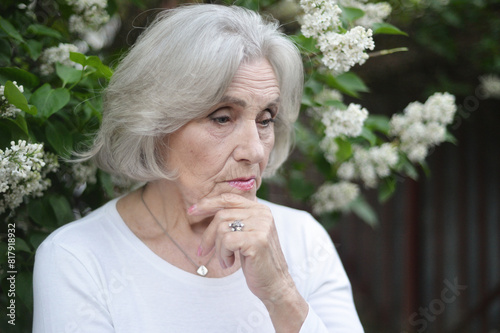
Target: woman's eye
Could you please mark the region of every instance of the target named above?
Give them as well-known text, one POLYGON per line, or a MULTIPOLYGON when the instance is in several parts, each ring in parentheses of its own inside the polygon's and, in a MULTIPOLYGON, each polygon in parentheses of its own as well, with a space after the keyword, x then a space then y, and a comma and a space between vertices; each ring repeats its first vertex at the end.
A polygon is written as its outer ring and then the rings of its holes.
POLYGON ((261 125, 265 127, 268 127, 270 124, 275 122, 275 119, 271 118, 267 118, 261 121, 260 122, 261 125))
POLYGON ((220 124, 224 124, 230 121, 230 118, 227 116, 221 116, 217 117, 213 117, 212 120, 213 121, 216 123, 220 124))

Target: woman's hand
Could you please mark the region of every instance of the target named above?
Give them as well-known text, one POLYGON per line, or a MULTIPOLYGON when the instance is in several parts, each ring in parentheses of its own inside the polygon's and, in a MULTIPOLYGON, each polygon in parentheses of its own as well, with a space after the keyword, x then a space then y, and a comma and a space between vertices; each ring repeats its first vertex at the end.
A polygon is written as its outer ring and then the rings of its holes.
POLYGON ((196 216, 215 216, 204 233, 198 254, 202 256, 209 252, 215 247, 216 254, 223 268, 231 267, 235 261, 235 256, 239 254, 243 271, 248 287, 267 307, 277 331, 282 321, 290 320, 290 311, 298 310, 299 329, 307 314, 308 305, 298 292, 294 282, 289 273, 287 264, 282 251, 271 211, 267 206, 232 193, 226 193, 217 197, 203 199, 189 210, 190 214, 196 216), (232 231, 229 224, 239 219, 244 224, 243 231, 232 231))

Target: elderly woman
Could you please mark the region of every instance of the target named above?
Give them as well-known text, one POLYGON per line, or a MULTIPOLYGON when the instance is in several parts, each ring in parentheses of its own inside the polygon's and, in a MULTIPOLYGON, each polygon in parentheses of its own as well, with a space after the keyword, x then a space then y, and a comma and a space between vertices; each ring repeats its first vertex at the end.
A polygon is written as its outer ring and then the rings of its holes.
POLYGON ((138 42, 120 63, 106 91, 103 122, 92 149, 87 154, 104 170, 146 183, 143 187, 108 203, 84 218, 61 228, 46 239, 37 251, 34 275, 34 332, 350 332, 363 332, 353 302, 349 281, 328 234, 309 214, 257 199, 256 194, 264 176, 272 175, 288 156, 293 125, 299 111, 303 79, 301 59, 295 46, 279 31, 276 23, 263 20, 258 14, 241 8, 212 5, 191 5, 164 12, 143 34, 138 42))

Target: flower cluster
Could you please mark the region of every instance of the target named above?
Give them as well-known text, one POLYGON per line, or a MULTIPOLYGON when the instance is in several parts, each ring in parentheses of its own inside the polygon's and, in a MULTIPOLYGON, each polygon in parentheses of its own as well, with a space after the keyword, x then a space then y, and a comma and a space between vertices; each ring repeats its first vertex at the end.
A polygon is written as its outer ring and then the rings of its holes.
POLYGON ((55 70, 55 63, 59 63, 63 65, 79 68, 79 64, 77 64, 70 60, 70 52, 79 52, 78 48, 76 45, 64 43, 60 43, 57 47, 51 47, 44 50, 41 55, 39 59, 41 63, 40 67, 40 71, 42 75, 48 75, 52 74, 55 70))
POLYGON ((107 4, 107 0, 67 0, 67 3, 72 7, 75 14, 69 18, 69 28, 70 32, 81 34, 91 31, 96 31, 103 25, 109 21, 110 17, 106 10, 107 4))
MULTIPOLYGON (((17 114, 21 112, 21 110, 13 105, 9 103, 4 95, 4 91, 5 87, 6 86, 0 85, 0 118, 15 118, 17 114)), ((20 92, 21 92, 25 91, 22 85, 17 85, 17 81, 13 81, 13 84, 18 88, 20 92)))
POLYGON ((45 176, 50 172, 54 172, 59 166, 55 155, 44 152, 42 144, 30 144, 23 140, 19 140, 17 144, 12 140, 11 147, 0 151, 0 214, 5 212, 8 209, 13 210, 22 203, 24 196, 41 196, 43 191, 47 189, 51 183, 45 176))
POLYGON ((378 179, 389 176, 393 167, 397 164, 399 158, 396 147, 390 143, 385 143, 379 146, 375 146, 368 149, 358 145, 353 145, 353 157, 348 161, 341 164, 338 169, 337 172, 338 177, 344 180, 351 180, 360 179, 364 183, 366 187, 373 188, 378 184, 378 179))
POLYGON ((337 31, 341 25, 340 16, 342 12, 340 8, 334 1, 328 0, 301 0, 300 3, 305 13, 301 19, 302 26, 301 27, 302 32, 305 37, 317 37, 332 28, 337 31))
POLYGON ((325 135, 329 138, 335 138, 341 136, 355 137, 360 135, 362 131, 364 122, 368 116, 368 111, 360 106, 361 105, 351 103, 346 110, 341 110, 334 107, 331 107, 322 114, 322 122, 325 126, 325 135))
POLYGON ((367 0, 339 0, 339 4, 344 7, 349 7, 356 8, 362 10, 364 14, 361 18, 357 19, 354 23, 367 28, 372 27, 376 23, 381 23, 391 14, 392 8, 390 4, 386 2, 371 3, 367 3, 367 0))
MULTIPOLYGON (((325 128, 324 132, 325 136, 320 143, 320 148, 324 153, 325 158, 331 163, 336 162, 336 154, 339 148, 335 140, 338 137, 344 136, 351 137, 355 137, 360 135, 362 131, 364 122, 368 116, 368 111, 360 106, 361 105, 351 103, 346 110, 341 110, 334 107, 329 107, 324 111, 322 111, 322 118, 321 120, 325 128)), ((318 113, 321 111, 315 111, 318 113)))
POLYGON ((305 37, 314 37, 317 41, 317 46, 323 54, 322 62, 326 66, 335 74, 340 74, 349 71, 350 68, 356 64, 363 64, 368 58, 365 50, 373 50, 375 46, 372 37, 372 31, 361 26, 357 26, 349 30, 345 31, 342 27, 340 16, 342 11, 334 0, 301 0, 300 4, 305 13, 302 19, 301 30, 305 37))
POLYGON ((481 86, 480 86, 483 91, 486 98, 495 98, 500 99, 500 77, 496 75, 492 74, 488 74, 490 75, 484 75, 479 78, 481 82, 481 86))
POLYGON ((72 164, 71 168, 71 172, 75 181, 77 185, 91 184, 95 184, 97 181, 96 177, 97 167, 94 162, 83 162, 81 163, 76 163, 72 164))
POLYGON ((400 139, 400 149, 405 153, 412 162, 421 162, 426 158, 429 148, 438 144, 445 140, 446 130, 446 126, 452 122, 457 109, 455 103, 455 97, 448 93, 436 93, 430 97, 424 104, 417 102, 410 103, 404 110, 404 113, 400 115, 393 115, 390 122, 390 134, 400 139))
POLYGON ((313 196, 313 212, 317 215, 333 211, 346 210, 351 202, 358 197, 360 191, 358 185, 348 182, 343 181, 338 183, 324 183, 313 196))
POLYGON ((373 50, 375 46, 372 36, 372 29, 366 29, 360 26, 357 26, 343 34, 341 34, 331 31, 329 31, 317 37, 318 42, 317 46, 323 54, 322 62, 337 75, 348 71, 356 64, 362 65, 369 57, 365 50, 373 50))

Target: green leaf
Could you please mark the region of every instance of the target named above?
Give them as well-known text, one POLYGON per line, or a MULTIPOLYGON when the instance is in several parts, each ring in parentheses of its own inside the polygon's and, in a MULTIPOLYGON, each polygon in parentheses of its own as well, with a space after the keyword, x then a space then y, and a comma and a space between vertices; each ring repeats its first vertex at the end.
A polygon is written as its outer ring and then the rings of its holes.
POLYGON ((414 180, 417 180, 419 175, 418 171, 412 163, 405 154, 400 154, 399 163, 402 163, 398 167, 403 173, 414 180))
POLYGON ((17 30, 10 22, 5 19, 1 17, 0 18, 0 28, 4 31, 11 37, 21 42, 23 42, 23 38, 22 37, 17 30))
POLYGON ((28 112, 30 111, 30 108, 25 97, 17 87, 17 86, 12 83, 10 80, 5 83, 4 94, 6 98, 9 103, 15 106, 23 111, 28 112))
POLYGON ((30 247, 26 242, 24 239, 17 237, 15 239, 15 245, 16 251, 23 251, 28 253, 32 253, 32 249, 30 247))
POLYGON ((402 31, 396 27, 390 24, 386 23, 376 23, 374 24, 373 25, 373 33, 376 34, 384 34, 397 35, 401 35, 408 36, 408 34, 402 31))
POLYGON ((16 83, 26 87, 33 88, 39 85, 39 80, 37 76, 22 69, 14 67, 5 67, 0 69, 0 83, 3 84, 9 80, 18 82, 16 83))
POLYGON ((37 24, 31 24, 27 29, 27 33, 33 34, 39 36, 45 36, 52 37, 59 40, 63 38, 60 32, 58 31, 43 25, 37 24))
POLYGON ((371 146, 373 146, 375 145, 377 140, 377 136, 368 128, 364 126, 362 129, 362 132, 360 136, 365 139, 369 142, 371 146))
POLYGON ((351 23, 356 20, 364 16, 365 12, 362 10, 358 8, 350 7, 342 7, 342 18, 349 23, 351 23))
POLYGON ((68 201, 64 196, 60 195, 50 195, 49 200, 50 204, 56 216, 57 221, 59 225, 63 225, 74 220, 75 218, 70 205, 68 201))
POLYGON ((73 67, 66 66, 59 63, 56 63, 56 72, 59 77, 63 82, 63 86, 64 86, 68 83, 75 83, 79 81, 82 77, 83 75, 83 71, 81 70, 76 69, 73 67))
POLYGON ((361 195, 350 204, 350 208, 355 214, 372 227, 376 227, 378 224, 378 218, 375 211, 373 209, 364 199, 361 195))
POLYGON ((0 66, 9 66, 10 64, 10 59, 12 55, 12 48, 10 44, 7 40, 3 39, 0 39, 0 66))
POLYGON ((12 104, 23 111, 36 116, 37 110, 36 106, 28 105, 26 98, 16 86, 10 81, 6 81, 4 93, 6 97, 10 104, 12 104))
POLYGON ((44 120, 48 119, 51 115, 63 108, 70 100, 70 94, 68 90, 63 88, 52 89, 49 83, 45 83, 45 84, 35 91, 32 95, 29 102, 37 107, 39 116, 44 120))
POLYGON ((447 142, 449 142, 455 145, 457 145, 458 141, 456 137, 453 135, 447 130, 446 129, 444 141, 447 142))
POLYGON ((26 41, 27 42, 22 45, 26 49, 30 56, 32 60, 37 60, 39 57, 42 51, 43 45, 42 43, 36 40, 31 39, 26 41))
POLYGON ((83 65, 81 66, 86 66, 87 64, 87 58, 84 54, 76 52, 70 52, 70 60, 74 62, 83 65))
POLYGON ((364 125, 368 128, 374 131, 378 131, 386 135, 390 134, 389 133, 390 127, 390 122, 388 117, 381 115, 373 115, 371 113, 365 121, 364 125))
POLYGON ((350 158, 352 154, 352 147, 350 143, 348 141, 339 137, 335 139, 335 141, 338 146, 338 150, 336 154, 337 160, 340 163, 350 158))
POLYGON ((379 186, 379 190, 378 197, 380 202, 384 202, 388 200, 394 193, 396 189, 396 179, 392 177, 388 177, 384 179, 383 180, 379 186))
POLYGON ((310 78, 305 84, 305 88, 310 88, 313 93, 315 94, 319 94, 324 88, 324 84, 312 78, 310 78))
POLYGON ((302 97, 301 104, 308 107, 312 107, 316 106, 316 105, 311 96, 307 94, 303 94, 302 97))
POLYGON ((290 35, 292 36, 288 36, 297 46, 301 53, 310 54, 319 52, 319 49, 317 49, 316 44, 317 43, 315 39, 311 37, 308 38, 302 35, 290 35))
POLYGON ((41 226, 45 227, 49 227, 51 229, 57 227, 56 219, 52 211, 48 202, 47 201, 47 196, 42 198, 32 199, 28 202, 28 214, 31 219, 36 223, 41 226))
POLYGON ((350 90, 358 92, 369 92, 369 88, 365 85, 363 81, 360 77, 353 73, 348 72, 340 75, 336 77, 337 81, 344 87, 345 87, 350 90))
POLYGON ((104 78, 110 79, 113 73, 113 71, 107 66, 103 64, 102 63, 99 57, 95 56, 90 56, 88 57, 87 58, 87 65, 95 68, 100 75, 106 77, 104 78))
POLYGON ((49 142, 54 150, 61 156, 66 158, 70 156, 71 152, 73 149, 73 139, 71 134, 67 127, 62 123, 58 121, 48 121, 45 130, 45 134, 49 142))
POLYGON ((29 137, 29 133, 26 121, 24 117, 19 115, 17 115, 15 119, 8 118, 9 121, 17 125, 23 132, 28 137, 29 137))
POLYGON ((102 185, 102 187, 109 198, 113 198, 115 196, 114 191, 114 186, 110 175, 102 170, 98 170, 98 176, 99 180, 102 185))
POLYGON ((325 81, 330 87, 338 90, 353 97, 359 97, 359 92, 369 92, 369 89, 364 83, 355 73, 348 72, 335 77, 329 75, 325 77, 325 81))

